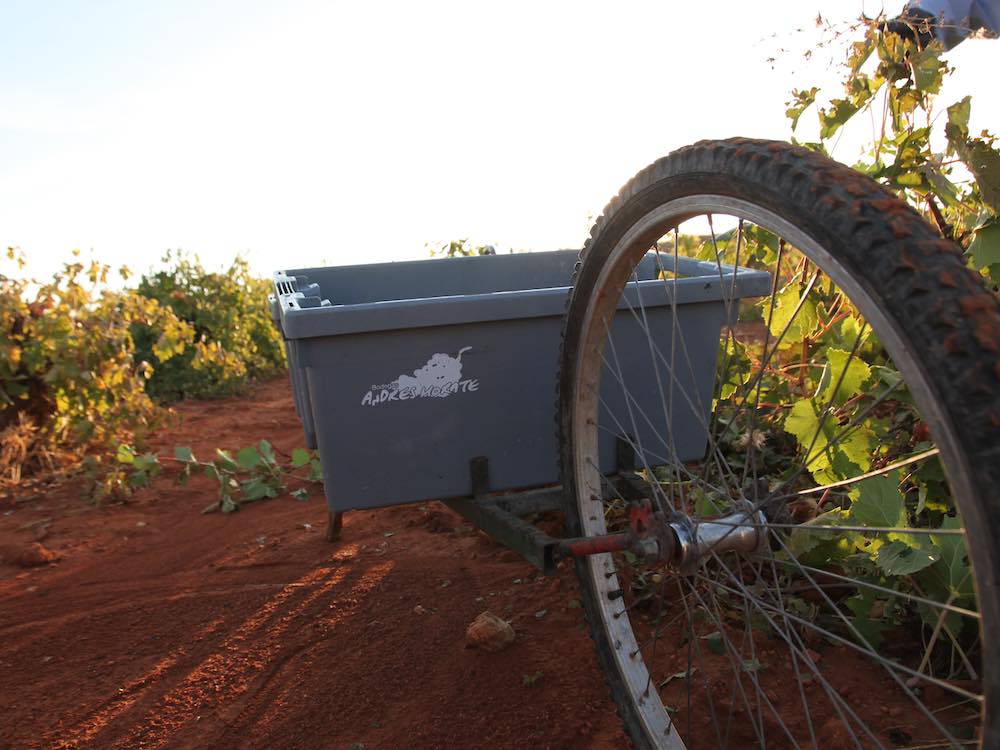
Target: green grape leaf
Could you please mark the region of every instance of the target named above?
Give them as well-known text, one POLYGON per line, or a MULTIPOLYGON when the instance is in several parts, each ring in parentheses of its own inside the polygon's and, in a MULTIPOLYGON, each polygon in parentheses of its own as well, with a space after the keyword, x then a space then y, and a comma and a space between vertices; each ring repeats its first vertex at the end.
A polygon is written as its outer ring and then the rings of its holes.
POLYGON ((787 543, 788 549, 792 556, 799 558, 816 548, 824 542, 835 541, 835 537, 843 532, 827 531, 820 531, 817 527, 832 525, 841 525, 845 523, 845 512, 839 508, 834 509, 823 513, 806 523, 798 525, 789 535, 787 543))
POLYGON ((186 463, 195 463, 196 460, 190 447, 174 447, 174 455, 177 460, 186 463))
POLYGON ((948 69, 946 63, 940 59, 940 55, 943 50, 939 45, 931 44, 921 50, 910 54, 909 59, 913 75, 914 84, 917 90, 924 93, 933 94, 939 94, 944 75, 948 69))
POLYGON ((868 32, 865 36, 863 40, 856 41, 851 44, 847 63, 853 73, 857 73, 875 50, 877 38, 875 34, 868 32))
POLYGON ((793 133, 797 127, 799 119, 805 110, 814 103, 817 94, 819 90, 816 86, 808 90, 801 90, 793 89, 792 94, 793 99, 787 103, 787 108, 785 112, 786 117, 791 120, 791 128, 793 133))
POLYGON ((903 495, 898 488, 898 476, 894 471, 891 475, 871 477, 860 482, 855 486, 854 500, 851 507, 851 518, 862 525, 876 527, 900 527, 904 528, 908 526, 903 495))
POLYGON ((980 269, 1000 263, 1000 219, 995 218, 985 223, 976 229, 974 238, 968 249, 968 253, 977 269, 980 269))
POLYGON ((234 472, 239 468, 236 462, 228 452, 220 449, 216 449, 216 459, 215 463, 218 469, 223 471, 234 472))
POLYGON ((747 354, 747 347, 733 338, 728 337, 721 342, 718 360, 720 372, 719 378, 721 383, 718 401, 727 401, 753 376, 754 369, 747 354))
POLYGON ((254 501, 270 497, 274 497, 278 494, 271 485, 259 479, 253 479, 242 483, 242 489, 247 500, 254 501))
MULTIPOLYGON (((971 600, 974 594, 972 571, 966 561, 967 551, 964 537, 959 535, 930 534, 930 540, 940 552, 940 560, 919 573, 918 580, 927 591, 936 594, 935 598, 943 601, 950 596, 960 599, 971 600)), ((960 523, 957 518, 945 517, 940 528, 947 530, 960 529, 960 523)))
MULTIPOLYGON (((933 631, 939 627, 939 623, 948 628, 955 635, 960 634, 967 623, 972 629, 976 629, 976 623, 968 618, 956 612, 943 610, 937 606, 920 603, 917 606, 917 611, 925 625, 933 631)), ((945 595, 943 599, 937 600, 943 603, 949 598, 945 595)), ((917 573, 918 580, 921 574, 917 573)))
POLYGON ((846 605, 855 616, 852 619, 852 624, 858 632, 872 647, 876 648, 881 644, 883 632, 892 626, 879 619, 872 619, 872 614, 877 600, 875 591, 867 588, 861 588, 857 594, 846 600, 846 605))
POLYGON ((250 446, 239 450, 237 454, 236 460, 240 468, 247 469, 251 469, 261 463, 261 456, 256 447, 250 446))
POLYGON ((975 178, 983 200, 995 214, 1000 213, 1000 152, 984 139, 970 139, 962 155, 963 159, 975 178))
POLYGON ((146 486, 149 482, 150 478, 150 474, 144 471, 135 471, 127 478, 127 483, 130 488, 135 489, 146 486))
POLYGON ((692 491, 693 498, 689 497, 689 501, 693 499, 693 510, 697 517, 708 517, 720 515, 725 512, 722 502, 706 492, 698 492, 692 491))
POLYGON ((954 208, 961 206, 956 186, 943 174, 941 170, 929 164, 923 164, 918 167, 920 173, 932 187, 937 196, 947 205, 954 208))
POLYGON ((831 138, 839 129, 859 111, 860 106, 852 101, 845 99, 831 99, 832 109, 828 110, 824 108, 819 111, 820 131, 820 139, 825 140, 831 138))
POLYGON ((971 111, 971 96, 967 96, 947 108, 947 123, 945 127, 945 134, 952 151, 956 151, 968 140, 969 134, 968 128, 971 111))
POLYGON ((134 457, 132 464, 137 471, 158 473, 160 468, 158 458, 154 453, 146 453, 139 456, 134 457))
POLYGON ((901 541, 894 540, 880 547, 876 554, 876 563, 886 574, 895 576, 909 575, 928 567, 940 559, 940 552, 933 548, 915 548, 901 541))
POLYGON ((272 445, 265 438, 258 443, 258 449, 261 457, 265 463, 272 466, 277 462, 274 454, 272 445))

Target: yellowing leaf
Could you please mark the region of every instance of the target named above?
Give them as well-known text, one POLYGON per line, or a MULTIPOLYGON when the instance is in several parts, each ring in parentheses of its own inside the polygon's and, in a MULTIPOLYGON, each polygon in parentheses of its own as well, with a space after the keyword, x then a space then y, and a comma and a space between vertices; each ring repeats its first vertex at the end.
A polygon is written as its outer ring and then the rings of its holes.
POLYGON ((832 393, 834 405, 841 405, 854 396, 861 392, 861 386, 870 377, 871 371, 869 366, 856 355, 852 358, 850 352, 834 348, 827 348, 826 353, 828 360, 828 371, 824 378, 824 386, 818 395, 820 402, 825 403, 830 400, 832 393), (832 392, 836 386, 836 393, 832 392))
POLYGON ((801 90, 793 89, 792 94, 793 100, 786 103, 788 106, 785 113, 786 117, 791 120, 791 127, 794 132, 796 128, 800 117, 804 111, 814 102, 819 89, 815 86, 808 90, 801 90))
POLYGON ((917 187, 925 184, 925 179, 921 173, 914 173, 903 173, 897 176, 895 180, 896 184, 908 187, 917 187))
MULTIPOLYGON (((817 315, 815 302, 808 297, 799 308, 802 292, 799 283, 793 283, 788 285, 776 295, 774 308, 770 322, 770 332, 776 338, 785 332, 782 340, 782 344, 792 344, 799 343, 816 329, 819 320, 817 315)), ((765 300, 764 305, 765 320, 770 306, 770 300, 765 300)))
POLYGON ((785 431, 795 436, 803 454, 808 450, 807 468, 818 482, 827 483, 849 478, 868 470, 871 463, 871 453, 875 444, 875 437, 867 427, 859 427, 845 434, 845 428, 829 415, 826 420, 821 420, 820 407, 814 399, 805 399, 795 403, 787 415, 784 427, 785 431))

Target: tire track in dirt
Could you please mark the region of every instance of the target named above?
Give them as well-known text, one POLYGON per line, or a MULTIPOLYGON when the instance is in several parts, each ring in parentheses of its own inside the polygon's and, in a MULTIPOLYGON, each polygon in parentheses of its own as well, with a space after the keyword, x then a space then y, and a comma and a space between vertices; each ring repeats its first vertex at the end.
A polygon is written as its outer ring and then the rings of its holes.
POLYGON ((290 649, 276 661, 266 677, 253 693, 240 702, 240 710, 237 714, 229 710, 226 726, 217 738, 218 746, 227 746, 236 743, 242 734, 241 728, 250 725, 259 725, 263 728, 272 726, 288 704, 288 698, 300 689, 296 674, 314 673, 315 665, 312 656, 318 643, 326 641, 335 636, 334 630, 359 612, 366 601, 367 596, 396 565, 393 561, 385 561, 363 572, 355 585, 329 606, 332 611, 316 620, 313 626, 322 633, 305 641, 297 647, 290 649))
MULTIPOLYGON (((181 646, 170 652, 150 670, 138 678, 128 683, 119 690, 119 695, 109 700, 89 720, 70 731, 68 737, 65 732, 60 732, 61 737, 53 744, 54 748, 69 750, 89 743, 109 725, 142 699, 145 694, 155 688, 180 661, 189 654, 189 647, 181 646)), ((218 617, 191 638, 192 643, 196 643, 215 633, 225 621, 218 617)))
POLYGON ((322 568, 308 572, 295 583, 303 585, 285 587, 249 618, 239 625, 234 633, 196 666, 145 715, 131 735, 106 746, 110 748, 128 748, 138 746, 149 748, 163 747, 178 728, 189 721, 196 721, 225 695, 238 696, 249 688, 253 680, 272 653, 280 649, 282 638, 296 616, 345 577, 348 571, 341 567, 336 569, 322 568), (302 599, 286 609, 282 607, 299 593, 309 590, 302 599), (277 622, 269 622, 273 616, 277 622))
POLYGON ((352 571, 348 566, 310 573, 269 601, 262 610, 239 626, 233 634, 155 703, 134 725, 130 733, 109 744, 101 742, 103 748, 161 748, 173 743, 189 724, 199 723, 198 732, 204 742, 217 729, 223 730, 230 717, 239 714, 247 700, 280 671, 282 665, 299 650, 308 647, 308 642, 298 646, 289 631, 312 611, 323 608, 336 608, 336 613, 325 618, 339 620, 363 604, 365 594, 394 564, 389 560, 364 572, 358 581, 341 591, 350 580, 352 571), (292 604, 293 597, 306 587, 311 590, 292 604), (326 602, 326 594, 333 594, 333 602, 326 602), (351 604, 346 610, 340 605, 345 602, 351 604))

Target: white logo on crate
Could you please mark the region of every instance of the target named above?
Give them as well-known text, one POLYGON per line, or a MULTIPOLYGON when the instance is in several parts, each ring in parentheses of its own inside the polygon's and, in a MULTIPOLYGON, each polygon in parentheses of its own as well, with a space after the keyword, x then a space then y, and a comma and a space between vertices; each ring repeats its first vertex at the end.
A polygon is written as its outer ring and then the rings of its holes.
POLYGON ((474 392, 480 388, 478 379, 462 379, 462 369, 461 356, 472 347, 463 347, 454 358, 444 353, 435 353, 424 366, 414 371, 412 375, 400 375, 397 380, 381 385, 373 384, 362 400, 362 405, 375 405, 392 401, 399 401, 420 398, 443 398, 458 393, 474 392))

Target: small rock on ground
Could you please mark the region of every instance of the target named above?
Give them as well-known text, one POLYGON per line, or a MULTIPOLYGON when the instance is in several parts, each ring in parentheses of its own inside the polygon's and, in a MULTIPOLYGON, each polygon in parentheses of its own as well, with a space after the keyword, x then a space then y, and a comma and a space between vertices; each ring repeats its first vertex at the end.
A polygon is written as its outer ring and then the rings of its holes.
POLYGON ((468 627, 466 633, 466 645, 492 652, 500 651, 513 643, 515 639, 515 633, 509 623, 488 611, 480 614, 468 627))
POLYGON ((0 551, 0 559, 24 568, 30 568, 44 566, 59 559, 59 556, 38 542, 34 542, 19 548, 5 548, 0 551))

